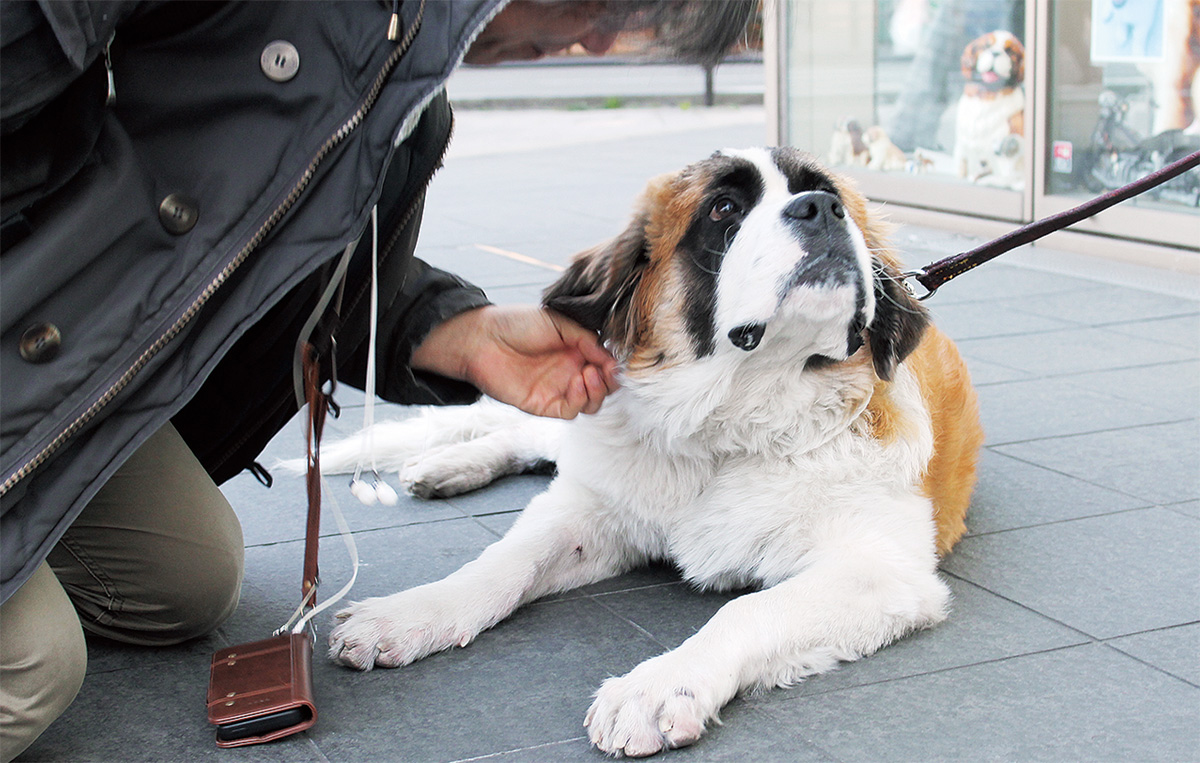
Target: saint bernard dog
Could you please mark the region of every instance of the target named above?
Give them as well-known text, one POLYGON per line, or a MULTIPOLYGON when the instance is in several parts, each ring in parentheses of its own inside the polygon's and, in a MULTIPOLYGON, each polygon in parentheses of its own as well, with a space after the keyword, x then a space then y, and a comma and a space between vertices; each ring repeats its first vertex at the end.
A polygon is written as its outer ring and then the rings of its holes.
POLYGON ((967 45, 961 57, 961 70, 965 85, 957 106, 954 160, 959 177, 983 184, 1018 189, 1023 186, 1024 164, 1024 48, 1016 36, 1004 31, 994 31, 981 36, 967 45))
MULTIPOLYGON (((418 495, 450 495, 546 461, 557 462, 557 474, 545 492, 532 500, 506 535, 470 563, 441 581, 353 604, 339 614, 330 638, 332 658, 353 668, 400 667, 440 650, 464 646, 526 602, 611 577, 653 561, 670 562, 698 589, 756 589, 727 603, 691 639, 600 686, 584 721, 592 742, 605 753, 643 756, 695 742, 739 691, 786 685, 870 654, 912 631, 945 619, 950 595, 936 568, 962 534, 982 437, 974 391, 961 357, 903 285, 898 262, 859 192, 797 150, 780 148, 725 151, 650 183, 626 231, 580 256, 544 294, 544 304, 599 332, 621 366, 621 384, 597 413, 566 422, 531 417, 493 402, 430 410, 422 417, 375 425, 371 433, 378 465, 390 462, 418 495)), ((326 472, 353 468, 362 433, 323 450, 326 472)))

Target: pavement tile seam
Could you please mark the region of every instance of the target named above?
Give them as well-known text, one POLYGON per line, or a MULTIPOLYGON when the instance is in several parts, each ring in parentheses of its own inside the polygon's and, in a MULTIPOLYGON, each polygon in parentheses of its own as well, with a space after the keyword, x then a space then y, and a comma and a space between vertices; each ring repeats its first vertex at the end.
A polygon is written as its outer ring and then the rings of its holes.
MULTIPOLYGON (((1191 685, 1192 683, 1158 666, 1131 655, 1108 643, 1121 639, 1200 624, 1200 621, 1177 623, 1168 626, 1136 631, 1105 637, 1097 637, 1001 592, 988 587, 985 583, 971 580, 941 568, 941 574, 977 588, 1046 620, 1078 634, 1084 638, 1080 642, 1046 649, 1011 655, 1002 658, 981 661, 973 664, 985 664, 991 662, 997 662, 1021 656, 1056 651, 1067 648, 1072 648, 1090 643, 1110 646, 1123 654, 1191 685)), ((1060 524, 1080 520, 1087 521, 1088 517, 1046 523, 1046 525, 1060 524)), ((937 671, 929 671, 933 673, 970 666, 964 665, 937 671)), ((1127 512, 1140 511, 1145 509, 1131 509, 1127 512)), ((997 534, 1009 531, 1003 530, 991 534, 997 534)), ((1127 513, 1126 510, 1113 513, 1127 513)), ((1017 530, 1028 528, 1013 528, 1017 530)))
MULTIPOLYGON (((1017 654, 1008 655, 992 660, 984 660, 947 668, 943 668, 938 671, 929 671, 929 673, 937 673, 974 665, 985 665, 990 662, 997 662, 1027 655, 1047 653, 1064 649, 1071 649, 1086 644, 1103 644, 1135 660, 1180 680, 1189 685, 1195 685, 1190 681, 1168 671, 1159 666, 1128 653, 1113 643, 1122 639, 1134 636, 1144 636, 1148 633, 1160 633, 1200 624, 1200 620, 1193 620, 1186 623, 1179 623, 1138 631, 1132 631, 1116 636, 1111 636, 1099 638, 1066 623, 1016 600, 989 588, 984 584, 972 581, 948 571, 941 570, 942 575, 953 578, 960 582, 983 591, 1020 608, 1054 624, 1079 634, 1081 638, 1079 642, 1060 645, 1046 649, 1038 649, 1017 654)), ((911 674, 884 681, 875 681, 875 683, 884 683, 888 680, 901 680, 905 678, 911 678, 911 674)), ((839 687, 829 691, 840 691, 845 687, 839 687)), ((1049 524, 1058 524, 1056 521, 1049 524)), ((954 617, 953 613, 950 617, 954 617)))
MULTIPOLYGON (((1195 424, 1200 422, 1196 417, 1185 418, 1143 423, 1111 428, 1039 438, 1031 438, 1006 442, 991 443, 986 447, 992 452, 1084 483, 1096 487, 1147 503, 1144 508, 1160 506, 1162 501, 1151 499, 1111 484, 1107 484, 1078 474, 1071 474, 1044 463, 1040 463, 1010 452, 1005 452, 1000 448, 1010 448, 1024 444, 1061 440, 1065 443, 1078 438, 1122 432, 1133 432, 1159 427, 1167 427, 1185 424, 1195 424)), ((1190 496, 1182 502, 1194 500, 1196 496, 1190 496)), ((1135 509, 1125 509, 1114 513, 1135 509)))
MULTIPOLYGON (((967 342, 975 340, 986 340, 1016 338, 1044 334, 1052 333, 1063 330, 1063 327, 1049 327, 1040 329, 1029 329, 1017 331, 1004 331, 999 329, 994 333, 977 333, 965 338, 956 339, 957 342, 967 342)), ((1077 324, 1076 326, 1068 327, 1068 330, 1075 328, 1092 328, 1084 324, 1077 324)), ((1023 369, 1018 369, 1004 366, 1010 370, 1025 370, 1023 369)))
POLYGON ((1182 623, 1164 628, 1158 628, 1140 632, 1128 634, 1101 641, 1106 647, 1115 651, 1122 655, 1156 671, 1164 674, 1194 688, 1200 688, 1200 684, 1192 681, 1138 656, 1111 642, 1130 637, 1143 635, 1151 633, 1158 633, 1200 624, 1200 620, 1187 623, 1182 623))
MULTIPOLYGON (((1150 501, 1142 505, 1084 515, 1075 516, 1018 526, 1006 527, 1001 529, 977 532, 969 534, 970 539, 977 539, 1009 533, 1015 533, 1035 529, 1077 522, 1084 522, 1102 518, 1147 511, 1161 508, 1170 510, 1169 506, 1162 506, 1159 502, 1150 501)), ((1184 512, 1172 511, 1191 520, 1196 518, 1184 512)), ((1114 492, 1122 492, 1111 488, 1104 488, 1114 492)), ((1126 492, 1121 495, 1131 495, 1126 492)))
MULTIPOLYGON (((993 359, 977 358, 971 355, 970 348, 961 346, 977 339, 1009 338, 1054 333, 1050 331, 1031 331, 1013 335, 990 337, 973 337, 968 340, 959 340, 960 350, 970 366, 971 361, 988 363, 1009 372, 1021 374, 1020 378, 991 381, 974 381, 974 387, 992 387, 1009 384, 1023 383, 1047 380, 1069 380, 1073 377, 1087 376, 1093 374, 1136 370, 1160 367, 1180 363, 1191 362, 1194 358, 1181 358, 1163 361, 1157 360, 1149 362, 1073 371, 1036 373, 1029 370, 999 362, 993 359)), ((1122 400, 1115 396, 1113 400, 1122 400)))
POLYGON ((1188 311, 1179 313, 1170 313, 1162 315, 1157 315, 1150 319, 1144 318, 1131 318, 1126 320, 1114 321, 1108 321, 1083 325, 1090 325, 1090 327, 1102 329, 1109 329, 1123 327, 1133 324, 1141 324, 1149 322, 1175 320, 1185 318, 1200 318, 1200 311, 1188 311))
MULTIPOLYGON (((350 532, 355 538, 371 533, 385 532, 399 529, 459 521, 473 518, 464 513, 459 516, 439 517, 423 520, 408 521, 390 525, 357 529, 350 532)), ((247 549, 257 549, 286 544, 302 543, 306 539, 302 536, 293 537, 248 544, 244 547, 247 549)), ((319 539, 338 539, 342 534, 336 530, 319 534, 319 539)), ((462 511, 455 506, 455 510, 462 511)))
POLYGON ((499 516, 514 513, 520 510, 512 510, 514 511, 494 512, 468 516, 474 523, 498 539, 503 537, 506 533, 492 528, 482 521, 482 518, 499 516))
POLYGON ((684 581, 675 581, 640 584, 635 584, 619 589, 605 591, 601 593, 584 594, 596 598, 617 595, 630 592, 647 590, 659 588, 678 587, 686 586, 688 590, 693 592, 697 590, 688 583, 684 581))
MULTIPOLYGON (((502 516, 510 514, 517 514, 524 510, 524 507, 520 508, 508 509, 493 511, 483 511, 468 515, 473 518, 480 519, 490 517, 502 516)), ((448 505, 454 506, 454 498, 444 499, 448 505)), ((520 475, 531 474, 534 472, 524 472, 520 475)), ((486 489, 486 485, 484 488, 479 488, 480 491, 486 489)), ((461 507, 459 510, 462 511, 461 507)))
MULTIPOLYGON (((988 587, 984 582, 975 581, 949 571, 945 569, 939 569, 940 573, 963 583, 974 587, 1047 621, 1079 635, 1082 639, 1075 643, 1026 652, 1024 654, 1035 654, 1055 651, 1066 648, 1071 648, 1089 643, 1096 643, 1102 640, 1082 630, 1001 592, 988 587)), ((984 660, 974 664, 982 664, 1001 661, 1021 656, 1022 654, 1013 654, 999 658, 984 660)), ((964 665, 943 669, 948 670, 969 666, 964 665)), ((1060 522, 1054 522, 1048 524, 1060 524, 1060 522)), ((1121 634, 1122 637, 1132 634, 1121 634)))
MULTIPOLYGON (((1011 458, 1023 461, 1020 457, 1009 453, 1002 453, 995 449, 1023 444, 1056 440, 1064 440, 1101 434, 1141 429, 1148 427, 1171 426, 1197 421, 1197 417, 1183 417, 1181 418, 1166 418, 1156 421, 1150 421, 1120 426, 1111 427, 1039 437, 1031 437, 1020 439, 995 442, 990 442, 984 447, 1011 458)), ((1050 467, 1032 462, 1026 462, 1054 472, 1050 467)), ((1076 479, 1081 479, 1073 474, 1064 476, 1072 476, 1076 479)), ((1112 398, 1117 402, 1121 402, 1119 398, 1112 398)), ((1115 490, 1110 487, 1106 489, 1115 490)))
POLYGON ((1196 364, 1199 357, 1154 362, 1128 369, 1107 369, 1068 375, 1064 379, 1067 384, 1088 392, 1097 392, 1117 400, 1126 400, 1154 405, 1154 400, 1147 400, 1146 390, 1141 387, 1125 390, 1110 385, 1100 389, 1092 377, 1102 378, 1118 374, 1125 370, 1145 370, 1170 372, 1196 364))
POLYGON ((521 747, 493 752, 484 755, 454 760, 450 763, 473 763, 480 761, 499 759, 515 753, 534 752, 541 750, 546 750, 566 744, 587 743, 588 739, 585 735, 545 743, 528 747, 521 747))
POLYGON ((808 700, 818 697, 859 690, 867 687, 887 685, 915 679, 973 669, 982 666, 1000 664, 1033 656, 1062 652, 1097 643, 1097 639, 1088 638, 1076 643, 1023 652, 980 661, 891 677, 867 681, 799 694, 781 696, 780 701, 785 703, 808 700))
POLYGON ((970 372, 972 386, 978 389, 994 387, 999 385, 1032 381, 1036 378, 1028 371, 976 358, 971 358, 964 353, 963 357, 966 361, 970 372), (985 376, 994 376, 998 370, 1003 373, 999 379, 990 380, 985 376))
POLYGON ((1183 502, 1164 504, 1160 504, 1160 507, 1179 515, 1191 518, 1196 518, 1195 513, 1187 511, 1188 510, 1181 508, 1195 502, 1193 501, 1183 501, 1183 502))
POLYGON ((644 627, 624 615, 608 603, 602 600, 603 595, 596 595, 587 597, 621 621, 632 627, 641 634, 665 650, 672 650, 676 645, 669 644, 658 638, 644 627))
MULTIPOLYGON (((1010 454, 996 452, 999 455, 1062 477, 1112 493, 1141 501, 1144 503, 1122 508, 1085 514, 1058 519, 1008 526, 997 530, 969 531, 967 537, 978 538, 1009 532, 1019 531, 1060 524, 1073 521, 1091 519, 1156 508, 1170 508, 1159 503, 1109 486, 1098 484, 1010 454)), ((1185 512, 1177 511, 1175 513, 1191 516, 1185 512)), ((968 512, 968 522, 972 519, 968 512)))
POLYGON ((1184 507, 1195 503, 1196 499, 1190 499, 1181 501, 1166 501, 1156 502, 1145 508, 1160 508, 1186 517, 1190 519, 1198 519, 1197 515, 1192 512, 1188 512, 1184 507))
MULTIPOLYGON (((1023 307, 1023 300, 1003 299, 997 303, 1006 308, 1032 316, 1049 317, 1074 325, 1071 327, 1064 327, 1049 330, 1070 330, 1074 327, 1106 329, 1156 321, 1165 321, 1193 317, 1200 317, 1200 309, 1186 307, 1178 312, 1168 312, 1151 316, 1139 315, 1116 320, 1091 320, 1066 316, 1042 308, 1034 309, 1023 307)), ((1138 293, 1150 293, 1137 289, 1127 289, 1127 291, 1138 293)), ((1088 293, 1089 289, 1082 289, 1079 293, 1088 293)))

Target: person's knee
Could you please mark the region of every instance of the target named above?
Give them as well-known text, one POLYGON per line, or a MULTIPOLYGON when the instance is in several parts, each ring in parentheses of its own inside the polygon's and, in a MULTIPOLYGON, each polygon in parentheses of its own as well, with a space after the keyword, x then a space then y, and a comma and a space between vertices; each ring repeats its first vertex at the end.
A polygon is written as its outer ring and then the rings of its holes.
POLYGON ((0 649, 0 760, 8 761, 17 756, 66 710, 80 690, 86 673, 87 651, 83 631, 70 603, 50 571, 44 565, 0 610, 4 631, 3 645, 0 649))
POLYGON ((243 549, 238 545, 203 555, 187 555, 163 564, 153 581, 146 581, 136 598, 123 601, 110 616, 101 619, 108 622, 93 627, 85 622, 85 627, 103 635, 132 643, 154 646, 167 646, 208 635, 232 615, 238 604, 244 567, 243 549))
POLYGON ((67 563, 69 546, 63 542, 51 556, 51 565, 62 571, 64 586, 70 594, 84 628, 91 633, 125 643, 146 646, 169 646, 209 634, 231 616, 238 603, 244 566, 244 553, 238 533, 237 542, 212 546, 182 545, 172 553, 158 553, 147 559, 139 559, 139 571, 99 587, 91 585, 91 580, 82 576, 80 566, 67 563), (68 581, 67 576, 82 580, 68 581))
POLYGON ((153 646, 171 645, 210 633, 233 613, 238 601, 243 570, 244 544, 240 523, 228 501, 172 426, 167 424, 138 449, 96 495, 49 555, 49 561, 80 613, 80 620, 89 632, 128 643, 153 646))
POLYGON ((174 610, 169 619, 178 624, 172 633, 163 633, 172 642, 179 642, 209 634, 227 620, 233 613, 238 605, 244 569, 244 556, 241 546, 222 554, 211 556, 200 565, 194 565, 191 570, 184 572, 183 577, 191 579, 192 583, 172 597, 174 610))

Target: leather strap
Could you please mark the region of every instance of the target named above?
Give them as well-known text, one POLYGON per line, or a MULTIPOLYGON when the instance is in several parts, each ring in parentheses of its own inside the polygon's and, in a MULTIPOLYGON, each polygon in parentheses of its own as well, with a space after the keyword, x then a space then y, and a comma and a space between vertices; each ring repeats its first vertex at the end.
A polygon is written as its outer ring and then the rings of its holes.
POLYGON ((1028 224, 976 248, 938 261, 921 269, 907 273, 929 291, 919 299, 927 299, 944 283, 990 260, 1015 248, 1030 243, 1051 233, 1060 230, 1168 181, 1200 165, 1200 150, 1157 170, 1134 182, 1113 190, 1073 208, 1028 224))
POLYGON ((306 400, 308 407, 306 426, 306 443, 307 459, 306 482, 308 509, 306 531, 304 568, 301 595, 306 598, 309 608, 315 604, 315 588, 319 580, 318 557, 320 522, 321 481, 319 455, 320 443, 326 414, 328 409, 326 395, 321 391, 320 366, 318 354, 311 344, 304 342, 301 349, 306 400))

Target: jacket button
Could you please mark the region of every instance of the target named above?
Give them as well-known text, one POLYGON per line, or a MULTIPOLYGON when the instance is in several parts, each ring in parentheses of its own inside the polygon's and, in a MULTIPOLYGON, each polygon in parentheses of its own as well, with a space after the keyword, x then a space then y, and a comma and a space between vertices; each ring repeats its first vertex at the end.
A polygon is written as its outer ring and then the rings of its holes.
POLYGON ((159 218, 164 228, 172 234, 179 235, 186 233, 194 227, 198 219, 198 202, 187 196, 180 194, 170 194, 160 203, 159 212, 159 218))
POLYGON ((21 357, 25 360, 32 363, 42 363, 50 361, 57 356, 61 345, 62 337, 60 331, 55 325, 48 323, 39 323, 28 327, 22 335, 20 341, 19 349, 21 357))
POLYGON ((268 44, 263 51, 260 58, 260 65, 264 74, 270 79, 276 82, 285 82, 293 78, 296 74, 300 64, 300 60, 298 52, 294 45, 286 41, 278 40, 268 44))

